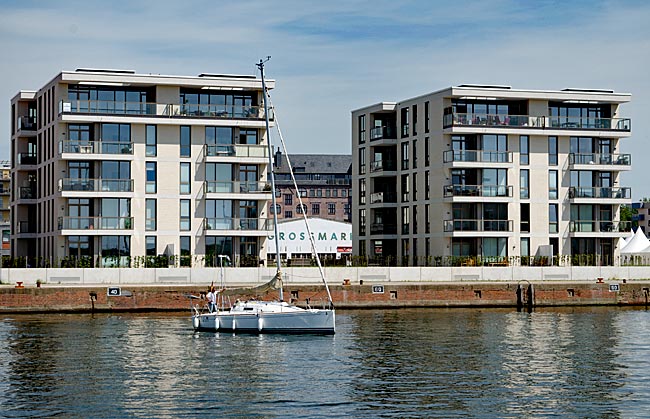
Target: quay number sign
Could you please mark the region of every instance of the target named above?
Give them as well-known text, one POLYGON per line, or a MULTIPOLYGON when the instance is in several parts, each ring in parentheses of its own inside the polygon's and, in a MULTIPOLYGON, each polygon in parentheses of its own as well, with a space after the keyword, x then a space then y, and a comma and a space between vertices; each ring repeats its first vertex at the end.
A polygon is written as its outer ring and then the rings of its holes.
POLYGON ((610 284, 609 287, 609 291, 612 292, 619 292, 620 290, 620 285, 618 284, 610 284))
POLYGON ((107 295, 110 296, 121 296, 121 291, 120 287, 109 287, 107 291, 107 295))
POLYGON ((375 294, 383 294, 384 292, 384 286, 382 285, 372 285, 372 293, 375 294))

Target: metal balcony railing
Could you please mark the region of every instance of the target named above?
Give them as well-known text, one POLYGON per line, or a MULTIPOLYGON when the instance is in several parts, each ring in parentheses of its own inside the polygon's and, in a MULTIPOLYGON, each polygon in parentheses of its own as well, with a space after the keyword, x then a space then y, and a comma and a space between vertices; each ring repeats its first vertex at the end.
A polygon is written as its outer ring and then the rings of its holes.
POLYGON ((224 182, 220 181, 204 181, 204 193, 258 193, 263 192, 272 193, 270 183, 254 181, 249 182, 235 181, 224 182))
POLYGON ((273 219, 261 218, 204 218, 203 230, 232 230, 255 231, 271 231, 273 228, 273 219))
POLYGON ((370 129, 370 141, 373 141, 381 139, 397 139, 396 133, 396 129, 392 127, 375 127, 370 129))
POLYGON ((378 223, 374 223, 370 225, 370 234, 397 234, 397 225, 395 224, 378 223))
POLYGON ((512 152, 506 151, 496 151, 474 150, 448 150, 443 153, 443 163, 458 162, 474 162, 497 163, 512 163, 512 152))
POLYGON ((207 157, 243 157, 268 158, 268 149, 266 145, 243 145, 239 144, 219 145, 206 144, 204 147, 204 155, 207 157))
POLYGON ((18 153, 18 164, 21 165, 35 165, 38 163, 37 154, 35 153, 26 152, 24 153, 18 153))
POLYGON ((632 227, 632 221, 618 221, 596 220, 571 220, 569 224, 569 231, 573 233, 578 232, 584 233, 593 232, 630 232, 632 227))
POLYGON ((618 199, 631 199, 631 188, 627 187, 569 187, 569 199, 584 198, 595 198, 618 199))
POLYGON ((588 164, 593 165, 631 166, 631 154, 612 154, 590 153, 569 153, 569 165, 584 165, 588 164))
POLYGON ((36 118, 34 117, 23 116, 18 118, 18 130, 32 131, 36 131, 37 127, 36 120, 36 118))
POLYGON ((36 199, 36 188, 34 187, 19 187, 19 195, 20 199, 36 199))
POLYGON ((377 160, 372 162, 371 161, 370 170, 371 172, 388 171, 395 171, 396 169, 396 162, 393 160, 377 160))
POLYGON ((510 185, 472 185, 452 184, 445 186, 443 192, 445 197, 467 196, 482 197, 513 197, 513 187, 510 185))
POLYGON ((75 141, 65 140, 59 142, 59 153, 88 154, 100 154, 123 155, 133 154, 133 142, 120 142, 99 140, 97 141, 75 141))
POLYGON ((370 204, 383 203, 397 203, 397 192, 376 192, 370 194, 370 204))

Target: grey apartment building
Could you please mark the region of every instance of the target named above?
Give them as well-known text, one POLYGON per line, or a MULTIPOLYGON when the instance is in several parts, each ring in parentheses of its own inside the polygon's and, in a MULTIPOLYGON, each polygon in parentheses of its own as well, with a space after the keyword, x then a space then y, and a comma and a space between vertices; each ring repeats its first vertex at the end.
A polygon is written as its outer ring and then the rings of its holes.
POLYGON ((353 188, 353 253, 375 259, 390 258, 400 265, 428 265, 439 256, 480 257, 507 262, 511 257, 530 256, 552 249, 554 255, 592 255, 598 264, 612 264, 615 257, 618 238, 629 234, 630 224, 620 221, 620 206, 631 202, 631 190, 620 183, 621 172, 631 170, 631 156, 620 152, 621 140, 631 135, 631 122, 621 114, 619 106, 630 101, 630 95, 606 90, 572 89, 556 90, 519 90, 506 86, 460 85, 398 102, 383 102, 352 111, 353 188))
MULTIPOLYGON (((140 265, 153 264, 163 256, 177 256, 175 263, 186 266, 200 264, 215 265, 216 255, 229 255, 234 264, 253 266, 265 260, 265 242, 272 225, 268 209, 272 190, 266 176, 269 162, 261 79, 251 76, 204 74, 197 76, 175 76, 138 74, 134 71, 80 69, 60 73, 36 91, 20 91, 11 101, 11 252, 13 257, 28 257, 37 264, 63 260, 70 266, 127 266, 140 257, 140 265)), ((270 90, 275 85, 271 79, 266 85, 270 90)))

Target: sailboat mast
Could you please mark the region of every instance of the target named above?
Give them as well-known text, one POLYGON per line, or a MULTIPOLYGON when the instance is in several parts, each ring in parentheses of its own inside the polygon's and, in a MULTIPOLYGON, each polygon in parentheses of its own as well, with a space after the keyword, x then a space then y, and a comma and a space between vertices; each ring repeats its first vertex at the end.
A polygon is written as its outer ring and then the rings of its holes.
MULTIPOLYGON (((276 199, 275 190, 276 192, 273 159, 273 150, 270 138, 269 115, 267 96, 264 74, 264 64, 270 59, 269 55, 265 61, 261 59, 257 66, 260 69, 263 93, 263 99, 265 120, 269 163, 272 195, 272 207, 274 231, 274 237, 276 252, 276 261, 277 273, 281 272, 281 264, 279 240, 276 199)), ((283 301, 283 290, 282 281, 280 281, 279 297, 280 301, 283 301)))

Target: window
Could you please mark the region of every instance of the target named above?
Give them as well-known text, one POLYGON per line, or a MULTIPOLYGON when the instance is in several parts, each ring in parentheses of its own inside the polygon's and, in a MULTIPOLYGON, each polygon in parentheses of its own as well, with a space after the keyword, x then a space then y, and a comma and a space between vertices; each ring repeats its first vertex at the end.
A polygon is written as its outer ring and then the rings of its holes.
POLYGON ((312 203, 312 215, 319 215, 320 213, 320 203, 312 203))
POLYGON ((425 171, 425 198, 426 200, 430 199, 430 178, 429 171, 425 171))
POLYGON ((157 240, 156 236, 146 236, 145 239, 145 250, 146 256, 148 256, 152 257, 157 255, 157 240))
POLYGON ((413 115, 412 114, 413 122, 413 134, 414 136, 417 135, 417 115, 418 117, 417 110, 417 105, 413 105, 412 107, 412 111, 413 115))
POLYGON ((284 218, 292 218, 293 216, 293 212, 289 210, 285 210, 284 214, 284 218))
POLYGON ((412 151, 413 167, 414 169, 417 168, 417 141, 415 138, 413 141, 412 151))
POLYGON ((351 212, 351 204, 347 203, 345 203, 344 206, 344 212, 343 210, 344 215, 349 215, 351 212))
POLYGON ((410 215, 409 208, 407 205, 406 207, 402 207, 402 234, 409 234, 410 224, 410 215))
MULTIPOLYGON (((234 143, 234 132, 232 127, 219 127, 205 126, 205 141, 207 145, 230 145, 234 143)), ((221 150, 221 147, 216 149, 221 150)))
POLYGON ((366 142, 366 115, 361 115, 358 117, 359 129, 359 143, 362 144, 366 142))
POLYGON ((366 152, 365 154, 366 149, 364 148, 360 148, 359 151, 359 174, 365 174, 366 172, 366 152))
POLYGON ((427 100, 424 104, 425 123, 424 130, 425 128, 425 133, 429 133, 430 117, 430 104, 427 100))
POLYGON ((331 197, 331 193, 330 189, 325 189, 325 197, 327 198, 331 197))
POLYGON ((556 170, 550 170, 549 173, 549 199, 558 199, 558 171, 556 170))
MULTIPOLYGON (((425 206, 425 233, 428 234, 430 233, 430 206, 431 205, 427 204, 425 206)), ((428 251, 428 249, 426 254, 429 255, 428 251)))
POLYGON ((402 197, 401 202, 409 202, 409 196, 410 192, 409 190, 410 184, 409 180, 409 176, 408 174, 406 175, 402 175, 401 180, 401 187, 402 197))
POLYGON ((530 238, 526 237, 522 237, 520 240, 520 256, 525 257, 529 257, 530 255, 530 238))
POLYGON ((309 192, 309 197, 315 197, 316 192, 315 191, 314 189, 310 189, 309 192))
POLYGON ((316 196, 318 197, 322 197, 322 189, 317 189, 316 192, 316 196))
POLYGON ((191 240, 190 236, 181 236, 179 242, 180 240, 180 258, 179 265, 182 267, 191 267, 191 240))
POLYGON ((412 191, 413 198, 413 201, 417 201, 417 173, 413 173, 412 182, 413 193, 412 191))
POLYGON ((115 266, 126 267, 129 265, 130 247, 130 236, 124 236, 118 235, 114 236, 101 236, 101 266, 104 267, 117 267, 115 266))
POLYGON ((205 263, 206 267, 219 267, 222 263, 225 267, 229 261, 219 257, 220 255, 229 256, 232 260, 233 254, 232 245, 233 239, 232 237, 209 236, 205 236, 205 263))
POLYGON ((271 213, 272 214, 282 215, 282 209, 280 204, 275 204, 275 206, 271 205, 270 209, 271 213))
POLYGON ((529 197, 529 170, 527 169, 524 169, 520 170, 520 198, 523 199, 528 199, 529 197))
POLYGON ((430 165, 430 138, 428 137, 426 137, 424 141, 425 141, 425 145, 424 143, 425 149, 425 167, 429 167, 430 165))
POLYGON ((529 136, 525 135, 521 135, 523 136, 520 136, 520 165, 528 165, 529 163, 529 136))
POLYGON ((359 203, 363 206, 366 202, 366 184, 365 179, 359 179, 359 203))
POLYGON ((409 109, 410 108, 406 107, 401 109, 401 137, 404 138, 409 136, 409 109))
POLYGON ((406 170, 409 169, 409 145, 408 141, 401 143, 401 155, 402 159, 401 168, 402 170, 406 170))
POLYGON ((155 157, 157 154, 157 125, 146 125, 145 131, 146 149, 146 157, 155 157))
POLYGON ((155 231, 157 228, 157 203, 156 199, 145 199, 145 229, 148 231, 155 231))
POLYGON ((253 129, 240 129, 239 134, 239 144, 253 145, 258 144, 257 134, 257 130, 253 129))
MULTIPOLYGON (((106 160, 101 162, 101 176, 100 185, 96 185, 104 192, 129 192, 133 190, 130 169, 130 162, 126 161, 108 161, 106 160)), ((73 170, 83 173, 87 170, 83 166, 71 165, 75 162, 70 162, 70 171, 71 177, 78 177, 73 174, 73 170)), ((87 178, 87 176, 80 176, 77 178, 87 178)))
POLYGON ((129 198, 102 198, 100 204, 100 211, 102 218, 102 229, 132 229, 132 220, 130 208, 131 203, 129 198))
POLYGON ((157 193, 157 171, 156 162, 146 162, 146 188, 145 186, 146 193, 157 193))
POLYGON ((363 236, 364 235, 366 234, 366 210, 364 209, 360 209, 359 212, 359 234, 363 236))
POLYGON ((549 136, 548 139, 548 159, 549 165, 554 165, 552 166, 558 165, 558 141, 557 137, 553 136, 549 136))
POLYGON ((190 194, 191 192, 190 173, 191 163, 187 162, 181 162, 180 165, 180 194, 190 194))
POLYGON ((287 205, 293 205, 293 195, 291 194, 284 194, 284 204, 287 205))
POLYGON ((188 231, 191 229, 190 210, 190 199, 181 199, 180 202, 180 231, 188 231))
POLYGON ((558 204, 549 204, 549 233, 558 233, 558 204))
POLYGON ((306 213, 307 209, 307 208, 306 204, 298 204, 296 207, 296 213, 298 214, 302 214, 306 213))
POLYGON ((300 189, 299 191, 300 197, 307 197, 307 190, 305 189, 300 189))
POLYGON ((336 203, 328 203, 328 214, 331 215, 335 215, 336 213, 336 203))
POLYGON ((418 232, 417 213, 417 205, 413 205, 412 209, 413 229, 413 234, 417 234, 418 232))
POLYGON ((101 126, 101 131, 102 153, 111 154, 132 154, 130 124, 103 123, 101 126))
POLYGON ((520 231, 523 232, 530 232, 530 204, 526 203, 522 203, 521 205, 520 203, 520 231))
POLYGON ((180 157, 190 157, 191 153, 191 126, 180 126, 180 157))

